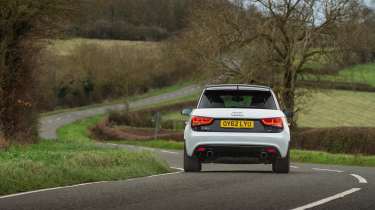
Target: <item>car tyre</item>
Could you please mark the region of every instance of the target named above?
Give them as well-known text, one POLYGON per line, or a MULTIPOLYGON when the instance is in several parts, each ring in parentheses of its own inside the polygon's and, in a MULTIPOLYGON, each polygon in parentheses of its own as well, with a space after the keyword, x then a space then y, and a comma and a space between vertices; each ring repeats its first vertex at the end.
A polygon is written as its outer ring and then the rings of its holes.
POLYGON ((274 173, 282 173, 286 174, 289 173, 290 169, 290 155, 288 150, 287 156, 284 158, 278 158, 274 161, 272 165, 272 169, 274 173))
POLYGON ((201 163, 197 158, 193 156, 194 157, 189 157, 187 154, 186 149, 184 149, 184 171, 187 172, 197 172, 201 171, 201 163))

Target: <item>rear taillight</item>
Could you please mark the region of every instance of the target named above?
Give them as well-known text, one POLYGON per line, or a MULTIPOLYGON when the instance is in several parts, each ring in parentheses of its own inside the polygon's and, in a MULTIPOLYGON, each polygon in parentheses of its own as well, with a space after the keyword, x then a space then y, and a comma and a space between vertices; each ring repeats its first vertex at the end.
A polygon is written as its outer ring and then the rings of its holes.
POLYGON ((262 124, 266 126, 270 126, 279 128, 283 128, 284 126, 283 127, 283 122, 282 118, 278 117, 279 118, 271 118, 261 119, 262 124))
POLYGON ((191 120, 191 126, 194 127, 208 125, 212 124, 214 120, 213 118, 205 117, 193 116, 191 120))

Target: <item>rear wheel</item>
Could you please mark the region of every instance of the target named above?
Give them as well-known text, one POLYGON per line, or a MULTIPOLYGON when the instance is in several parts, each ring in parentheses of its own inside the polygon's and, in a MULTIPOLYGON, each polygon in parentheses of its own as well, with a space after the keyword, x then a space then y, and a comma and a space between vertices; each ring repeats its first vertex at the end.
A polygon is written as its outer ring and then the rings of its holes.
POLYGON ((201 163, 197 158, 193 156, 194 157, 189 157, 187 154, 186 149, 184 149, 184 171, 187 172, 197 172, 201 171, 201 163))
POLYGON ((274 161, 272 165, 272 169, 274 173, 289 173, 290 169, 290 159, 289 150, 285 158, 278 158, 274 161))

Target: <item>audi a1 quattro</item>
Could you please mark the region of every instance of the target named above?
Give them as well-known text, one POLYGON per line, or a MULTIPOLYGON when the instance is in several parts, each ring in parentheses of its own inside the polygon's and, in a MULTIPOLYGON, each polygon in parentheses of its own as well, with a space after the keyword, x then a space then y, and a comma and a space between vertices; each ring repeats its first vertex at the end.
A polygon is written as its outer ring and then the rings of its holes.
POLYGON ((209 163, 272 164, 272 170, 276 173, 289 173, 290 164, 289 153, 290 132, 287 120, 286 115, 281 109, 273 91, 270 87, 250 85, 211 85, 204 88, 196 108, 194 109, 184 109, 181 114, 190 116, 185 128, 184 135, 185 142, 184 157, 184 170, 187 172, 196 172, 201 171, 202 163, 209 163))

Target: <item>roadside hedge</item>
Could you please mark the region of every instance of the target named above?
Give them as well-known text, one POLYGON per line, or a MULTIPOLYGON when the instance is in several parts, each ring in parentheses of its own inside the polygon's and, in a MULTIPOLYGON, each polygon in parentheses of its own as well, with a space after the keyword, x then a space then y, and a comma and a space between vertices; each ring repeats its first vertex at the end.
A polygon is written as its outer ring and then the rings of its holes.
POLYGON ((332 153, 362 154, 367 155, 375 155, 375 128, 367 127, 339 127, 335 128, 305 128, 297 130, 292 133, 292 147, 298 149, 311 150, 324 151, 332 153))

